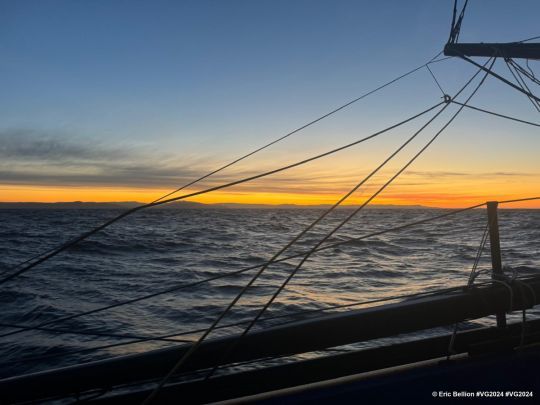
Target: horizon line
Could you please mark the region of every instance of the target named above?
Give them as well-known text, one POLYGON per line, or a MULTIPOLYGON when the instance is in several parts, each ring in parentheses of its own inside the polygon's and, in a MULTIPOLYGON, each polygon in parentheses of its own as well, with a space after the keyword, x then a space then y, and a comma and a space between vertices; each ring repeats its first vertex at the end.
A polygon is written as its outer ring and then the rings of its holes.
MULTIPOLYGON (((93 205, 132 205, 130 206, 138 205, 143 206, 149 204, 144 202, 134 201, 85 201, 75 200, 73 201, 58 201, 54 202, 40 201, 0 201, 0 209, 4 205, 10 205, 23 210, 25 206, 48 205, 93 205)), ((286 203, 253 203, 231 202, 226 202, 206 203, 194 201, 174 201, 161 206, 161 208, 177 204, 182 205, 186 204, 190 205, 203 207, 220 206, 233 206, 254 207, 301 207, 312 208, 332 206, 334 204, 308 204, 286 203)), ((419 204, 376 204, 368 204, 366 208, 386 207, 387 208, 412 208, 435 209, 458 209, 467 208, 466 206, 462 207, 445 207, 431 206, 419 204)), ((501 205, 498 208, 505 209, 540 209, 540 207, 516 207, 501 205)), ((362 204, 343 204, 337 208, 357 207, 362 204)), ((148 207, 151 208, 160 208, 158 207, 148 207)), ((484 208, 482 206, 477 208, 484 208)))

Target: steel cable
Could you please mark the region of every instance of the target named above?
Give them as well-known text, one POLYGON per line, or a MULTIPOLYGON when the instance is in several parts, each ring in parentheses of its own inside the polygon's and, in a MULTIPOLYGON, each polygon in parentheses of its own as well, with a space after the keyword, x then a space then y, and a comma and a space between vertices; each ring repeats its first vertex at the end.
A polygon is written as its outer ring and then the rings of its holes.
POLYGON ((484 109, 469 105, 465 105, 462 103, 452 100, 451 102, 458 105, 461 105, 470 109, 474 110, 495 116, 522 123, 527 124, 533 126, 540 127, 540 124, 525 120, 516 118, 484 109))

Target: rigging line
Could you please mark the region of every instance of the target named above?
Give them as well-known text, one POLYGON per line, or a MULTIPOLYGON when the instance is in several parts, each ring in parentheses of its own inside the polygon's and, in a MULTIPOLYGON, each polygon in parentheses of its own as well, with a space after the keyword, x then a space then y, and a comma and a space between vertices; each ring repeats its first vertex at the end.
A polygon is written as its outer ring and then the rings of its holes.
POLYGON ((518 199, 508 200, 498 201, 499 204, 511 203, 518 202, 529 201, 536 200, 540 200, 540 196, 536 197, 531 197, 518 199))
POLYGON ((524 75, 530 80, 536 84, 540 85, 540 80, 536 78, 535 74, 534 73, 530 67, 528 63, 529 59, 526 60, 526 63, 527 69, 526 69, 520 65, 514 60, 510 58, 507 61, 517 70, 521 72, 524 75), (529 71, 526 70, 529 69, 529 71))
POLYGON ((484 249, 487 239, 489 228, 489 223, 486 223, 486 225, 483 232, 480 244, 478 248, 476 256, 470 273, 467 285, 468 289, 469 288, 473 285, 474 281, 478 274, 476 271, 484 249))
MULTIPOLYGON (((268 266, 267 264, 258 271, 237 295, 223 312, 204 333, 177 362, 145 400, 142 404, 150 404, 163 386, 169 379, 185 362, 198 348, 203 341, 208 336, 221 320, 237 302, 247 290, 266 269, 268 266)), ((397 154, 409 143, 424 129, 440 115, 451 103, 447 103, 437 113, 387 159, 377 168, 372 172, 345 195, 329 209, 324 213, 292 240, 273 257, 269 264, 279 256, 307 232, 315 226, 327 215, 331 212, 353 193, 371 177, 376 173, 391 159, 397 154)), ((480 72, 480 69, 460 90, 456 95, 457 96, 461 93, 480 72)), ((256 316, 257 320, 263 311, 256 316)))
POLYGON ((540 101, 540 98, 537 97, 533 94, 527 92, 521 88, 510 81, 494 72, 490 69, 489 70, 485 68, 485 67, 470 59, 463 54, 460 53, 459 57, 468 62, 481 69, 503 82, 528 96, 533 98, 538 101, 540 101))
POLYGON ((477 107, 469 105, 465 105, 462 103, 452 100, 451 102, 458 105, 462 105, 470 109, 496 116, 510 120, 526 124, 533 126, 540 127, 540 124, 525 120, 509 116, 491 111, 487 110, 477 107))
POLYGON ((534 36, 536 37, 532 37, 524 40, 518 41, 518 43, 526 42, 537 39, 540 39, 540 36, 534 36))
MULTIPOLYGON (((513 66, 518 77, 519 77, 521 86, 527 90, 527 91, 531 92, 531 91, 525 80, 520 72, 516 67, 517 66, 508 64, 509 68, 511 66, 513 66)), ((540 112, 540 102, 532 100, 531 101, 535 106, 538 111, 540 112)))
POLYGON ((526 59, 526 63, 527 69, 529 69, 530 74, 532 77, 537 83, 538 84, 540 84, 540 80, 539 82, 537 78, 536 79, 535 73, 532 69, 529 64, 529 59, 526 59))
MULTIPOLYGON (((111 333, 101 332, 90 330, 77 330, 57 328, 38 327, 34 327, 33 329, 39 331, 47 332, 57 334, 70 334, 103 337, 121 339, 145 339, 149 336, 136 335, 132 334, 117 334, 111 333)), ((0 327, 5 328, 16 328, 18 329, 24 326, 18 324, 6 323, 0 323, 0 327)), ((173 342, 188 342, 191 340, 180 340, 164 338, 165 339, 157 339, 173 342)))
POLYGON ((454 58, 454 56, 446 56, 441 58, 433 60, 425 64, 429 65, 444 61, 450 59, 454 58))
MULTIPOLYGON (((57 319, 45 322, 36 326, 19 325, 20 330, 1 335, 0 337, 8 336, 26 331, 30 331, 40 327, 58 323, 107 310, 153 298, 162 295, 193 287, 222 278, 238 275, 248 271, 256 269, 268 263, 267 262, 252 266, 235 271, 221 274, 191 283, 175 285, 166 289, 135 298, 100 307, 84 312, 67 316, 57 319)), ((374 232, 354 238, 325 245, 316 250, 321 251, 356 242, 366 239, 392 232, 401 231, 419 225, 475 209, 486 205, 486 202, 460 209, 452 210, 443 214, 430 217, 395 227, 374 232)), ((282 262, 303 256, 308 252, 302 252, 275 260, 274 263, 282 262)))
POLYGON ((42 257, 36 261, 27 265, 19 270, 1 279, 0 285, 20 275, 52 257, 96 233, 122 218, 137 210, 152 206, 156 206, 208 193, 237 185, 278 173, 310 162, 336 153, 376 137, 407 123, 431 111, 445 103, 444 101, 438 103, 419 113, 400 122, 361 139, 348 144, 288 165, 252 176, 187 194, 171 198, 131 209, 72 240, 56 248, 50 253, 42 257))
MULTIPOLYGON (((512 69, 512 65, 505 59, 506 64, 510 72, 520 87, 524 90, 526 89, 530 94, 530 90, 527 86, 522 80, 520 82, 521 77, 517 71, 516 69, 517 77, 516 75, 512 69), (518 75, 519 79, 518 79, 518 75)), ((537 111, 540 112, 540 108, 538 105, 538 103, 529 96, 528 97, 528 98, 531 102, 537 111)))
MULTIPOLYGON (((299 132, 361 100, 418 71, 428 64, 443 61, 451 57, 436 59, 443 53, 441 51, 427 62, 397 77, 362 95, 305 124, 277 139, 217 169, 195 180, 190 182, 175 190, 155 200, 148 204, 133 208, 106 222, 100 230, 125 217, 141 209, 147 208, 182 190, 211 176, 251 156, 260 151, 269 147, 294 134, 299 132)), ((48 250, 32 257, 14 266, 11 271, 27 263, 56 250, 58 248, 52 248, 48 250)), ((96 232, 90 232, 82 239, 76 238, 65 243, 71 245, 75 244, 96 232)))
MULTIPOLYGON (((383 191, 420 156, 421 156, 446 128, 450 125, 463 109, 465 107, 460 107, 446 123, 411 159, 370 197, 316 244, 301 260, 296 267, 287 277, 272 296, 265 304, 256 316, 235 342, 229 348, 224 357, 226 357, 230 352, 250 330, 283 290, 292 279, 302 266, 321 244, 327 240, 383 191)), ((487 72, 473 91, 466 100, 465 105, 473 97, 482 85, 487 77, 487 72)), ((477 72, 460 91, 464 90, 476 76, 480 71, 479 69, 477 72)), ((207 378, 211 376, 219 366, 219 364, 212 369, 207 378)), ((410 138, 406 143, 395 152, 396 153, 414 138, 410 138)), ((354 192, 359 186, 352 189, 350 193, 354 192)), ((384 162, 386 163, 392 156, 384 162)), ((495 61, 494 58, 491 67, 495 61)))
POLYGON ((6 270, 2 275, 6 274, 32 261, 37 259, 42 256, 47 254, 53 251, 57 248, 57 244, 56 246, 52 247, 47 250, 33 256, 25 260, 6 270))
POLYGON ((436 84, 440 90, 444 97, 446 94, 442 88, 439 82, 435 76, 432 71, 429 67, 430 66, 426 64, 426 68, 429 72, 431 76, 434 80, 436 84))
MULTIPOLYGON (((391 296, 387 297, 344 304, 328 306, 321 308, 297 311, 293 313, 277 315, 263 318, 258 322, 265 322, 282 318, 306 315, 334 310, 385 302, 399 300, 429 296, 435 296, 457 291, 463 291, 463 286, 456 286, 447 288, 408 294, 391 296)), ((51 354, 40 356, 30 356, 7 361, 6 364, 17 363, 29 361, 36 361, 100 350, 157 340, 163 340, 169 338, 194 334, 204 332, 206 328, 182 332, 175 332, 164 335, 143 338, 127 342, 122 342, 93 347, 74 350, 68 352, 51 354)), ((271 325, 269 327, 275 327, 282 326, 305 320, 315 320, 319 317, 310 317, 290 320, 271 325)), ((247 320, 218 326, 216 329, 222 329, 240 326, 248 324, 251 320, 247 320)), ((476 286, 491 285, 491 282, 477 283, 476 286)))

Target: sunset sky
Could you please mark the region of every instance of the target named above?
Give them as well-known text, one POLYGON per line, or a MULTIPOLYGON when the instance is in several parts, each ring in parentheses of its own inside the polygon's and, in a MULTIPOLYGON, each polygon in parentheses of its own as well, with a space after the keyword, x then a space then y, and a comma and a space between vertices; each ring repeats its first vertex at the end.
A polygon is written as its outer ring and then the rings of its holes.
MULTIPOLYGON (((150 201, 286 133, 431 59, 442 49, 448 37, 453 1, 349 1, 285 0, 251 1, 36 1, 0 1, 0 201, 150 201)), ((540 196, 540 129, 466 110, 404 174, 374 202, 386 204, 418 204, 443 207, 460 207, 487 201, 540 196)), ((422 70, 274 146, 188 189, 195 191, 285 165, 359 139, 417 113, 441 101, 442 94, 426 69, 422 70)), ((191 199, 199 202, 280 203, 315 204, 334 202, 381 162, 430 117, 426 116, 351 149, 272 177, 191 199)), ((471 1, 462 28, 460 42, 511 42, 539 35, 540 2, 536 0, 471 1)), ((540 115, 525 96, 490 77, 470 104, 539 123, 540 115)), ((457 108, 452 107, 348 202, 360 203, 395 173, 436 132, 457 108)), ((476 70, 464 61, 451 59, 430 66, 446 93, 454 94, 476 70)), ((498 61, 494 70, 508 78, 512 77, 503 61, 498 61)), ((540 77, 540 61, 531 61, 528 66, 540 77)), ((540 201, 523 203, 515 207, 540 207, 540 201)))

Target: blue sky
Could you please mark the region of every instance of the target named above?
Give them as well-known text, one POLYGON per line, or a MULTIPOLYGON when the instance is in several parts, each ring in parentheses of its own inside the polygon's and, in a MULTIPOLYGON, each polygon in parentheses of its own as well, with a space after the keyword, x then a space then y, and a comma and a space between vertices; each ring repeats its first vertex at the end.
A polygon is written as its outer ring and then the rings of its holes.
MULTIPOLYGON (((121 186, 124 174, 130 185, 136 186, 130 173, 146 178, 139 186, 168 188, 264 143, 312 119, 334 107, 432 58, 447 41, 453 1, 133 1, 0 1, 0 134, 4 142, 4 155, 9 154, 9 176, 0 177, 0 183, 12 186, 73 186, 75 181, 94 186, 121 186), (123 162, 132 169, 137 161, 139 171, 122 171, 111 181, 98 167, 103 160, 123 162), (30 179, 38 166, 48 175, 30 179), (163 169, 163 182, 159 170, 145 177, 151 166, 163 169), (75 179, 64 176, 75 171, 81 175, 75 179)), ((258 164, 265 167, 348 141, 369 130, 381 128, 435 103, 441 95, 428 74, 424 71, 314 128, 290 142, 242 167, 246 171, 255 170, 258 164)), ((461 42, 521 40, 538 34, 539 1, 488 1, 471 0, 462 29, 461 42)), ((492 143, 485 169, 465 163, 465 171, 494 172, 497 156, 510 152, 504 139, 507 129, 519 134, 509 149, 520 157, 517 171, 531 174, 540 171, 531 150, 538 149, 537 131, 481 118, 469 112, 453 128, 454 138, 467 129, 475 131, 474 146, 492 143)), ((474 104, 538 120, 538 115, 525 98, 493 82, 474 104)), ((446 91, 454 91, 474 71, 464 61, 451 61, 432 66, 446 91)), ((442 143, 440 152, 451 160, 464 144, 442 143)), ((382 140, 380 151, 395 144, 382 140)), ((438 170, 450 170, 451 162, 438 170)))

